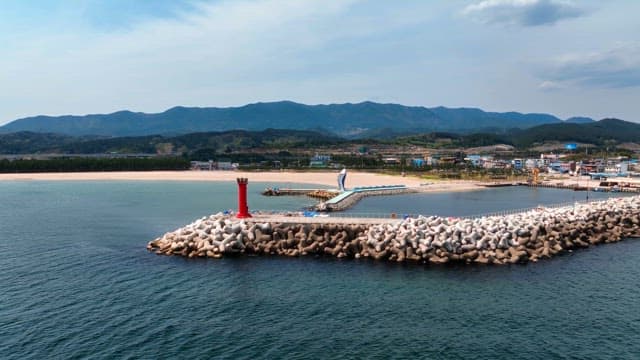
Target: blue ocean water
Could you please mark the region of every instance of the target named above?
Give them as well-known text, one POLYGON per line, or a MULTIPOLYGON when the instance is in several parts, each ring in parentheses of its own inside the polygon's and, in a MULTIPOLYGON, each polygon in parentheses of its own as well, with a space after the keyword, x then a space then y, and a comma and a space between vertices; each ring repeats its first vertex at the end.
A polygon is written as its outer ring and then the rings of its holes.
MULTIPOLYGON (((0 359, 90 358, 94 359, 217 358, 286 358, 290 359, 327 358, 487 358, 504 359, 636 358, 640 357, 640 241, 631 240, 580 251, 535 264, 497 267, 475 266, 430 266, 321 258, 242 257, 216 260, 158 256, 145 251, 147 241, 205 215, 235 206, 235 183, 137 182, 0 182, 0 359)), ((444 211, 455 211, 455 206, 464 206, 469 213, 495 211, 518 195, 505 188, 479 193, 432 194, 426 197, 403 199, 407 211, 417 212, 427 199, 444 211)), ((249 199, 252 208, 294 210, 311 203, 303 197, 263 198, 257 193, 268 184, 251 184, 249 199)), ((516 208, 566 201, 571 192, 541 189, 528 202, 519 199, 516 208)), ((362 211, 398 211, 387 197, 387 207, 380 208, 371 197, 358 205, 362 211)))

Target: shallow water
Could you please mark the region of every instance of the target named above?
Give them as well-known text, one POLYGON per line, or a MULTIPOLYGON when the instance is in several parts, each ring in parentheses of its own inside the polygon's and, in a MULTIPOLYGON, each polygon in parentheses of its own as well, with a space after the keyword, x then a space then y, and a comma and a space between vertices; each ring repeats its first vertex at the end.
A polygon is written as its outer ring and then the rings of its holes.
MULTIPOLYGON (((235 184, 219 183, 136 182, 2 182, 0 192, 0 359, 82 358, 410 358, 637 358, 640 350, 640 241, 632 240, 593 248, 535 264, 497 267, 469 266, 429 266, 320 258, 245 257, 216 260, 196 260, 152 255, 145 250, 147 241, 207 214, 235 206, 235 184)), ((429 210, 455 213, 456 206, 478 213, 498 210, 515 195, 506 188, 479 193, 431 194, 429 210)), ((304 197, 263 198, 257 193, 268 184, 250 184, 249 201, 253 208, 295 210, 312 202, 304 197)), ((398 201, 410 212, 423 212, 424 198, 387 199, 387 208, 367 203, 383 198, 368 198, 357 206, 364 211, 400 211, 389 200, 398 201)), ((529 203, 516 199, 514 208, 535 206, 542 202, 564 202, 571 192, 543 189, 529 203)))

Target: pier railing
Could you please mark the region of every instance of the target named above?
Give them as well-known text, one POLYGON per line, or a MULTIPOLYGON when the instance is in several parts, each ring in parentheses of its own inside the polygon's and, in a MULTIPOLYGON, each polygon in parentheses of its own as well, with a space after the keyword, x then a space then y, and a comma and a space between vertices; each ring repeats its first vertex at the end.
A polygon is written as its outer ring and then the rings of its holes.
POLYGON ((577 201, 558 203, 541 205, 523 208, 500 210, 502 211, 489 212, 476 214, 463 216, 458 216, 461 218, 473 219, 485 217, 500 216, 519 214, 524 213, 535 210, 554 209, 566 207, 570 207, 585 204, 589 202, 586 200, 575 200, 577 201))
MULTIPOLYGON (((278 215, 282 214, 287 215, 314 216, 334 218, 394 218, 392 217, 402 218, 403 213, 383 212, 335 212, 304 211, 304 210, 299 211, 281 210, 282 211, 274 210, 253 210, 255 213, 267 215, 278 215)), ((418 214, 413 214, 410 216, 418 216, 418 214)))

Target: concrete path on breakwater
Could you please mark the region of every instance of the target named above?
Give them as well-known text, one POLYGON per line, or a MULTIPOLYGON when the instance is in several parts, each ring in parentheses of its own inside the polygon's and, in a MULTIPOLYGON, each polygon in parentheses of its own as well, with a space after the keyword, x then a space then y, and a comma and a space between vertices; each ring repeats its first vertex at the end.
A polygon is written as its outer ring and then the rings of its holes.
POLYGON ((313 217, 297 216, 290 216, 274 214, 275 215, 264 215, 253 215, 253 217, 245 220, 247 221, 269 223, 292 224, 326 224, 330 223, 335 224, 356 224, 363 225, 386 224, 391 224, 400 223, 402 219, 387 217, 389 218, 372 218, 350 217, 329 217, 317 216, 313 217))

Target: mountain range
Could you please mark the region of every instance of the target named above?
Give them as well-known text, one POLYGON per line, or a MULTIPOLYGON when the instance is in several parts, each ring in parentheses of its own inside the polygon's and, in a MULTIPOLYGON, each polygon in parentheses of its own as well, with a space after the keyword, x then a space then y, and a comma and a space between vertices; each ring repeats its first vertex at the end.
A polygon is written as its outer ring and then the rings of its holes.
MULTIPOLYGON (((258 131, 268 129, 315 130, 347 138, 384 137, 395 135, 440 131, 464 134, 482 132, 501 133, 516 129, 524 129, 546 124, 561 124, 565 122, 557 117, 547 114, 508 112, 488 112, 475 108, 453 108, 439 107, 431 108, 370 102, 321 105, 308 105, 287 101, 256 103, 238 107, 219 108, 215 107, 175 107, 161 113, 148 113, 123 111, 107 114, 48 116, 37 116, 18 119, 0 127, 0 133, 10 133, 22 131, 80 136, 90 135, 112 137, 158 135, 177 135, 198 132, 237 130, 258 131)), ((567 118, 567 123, 592 123, 593 119, 582 117, 567 118)))

